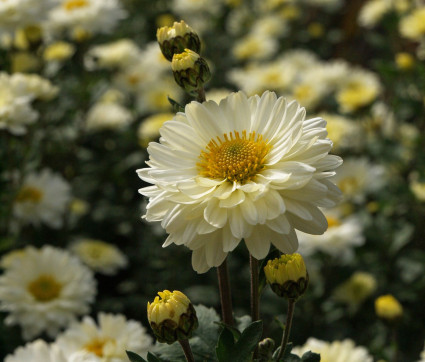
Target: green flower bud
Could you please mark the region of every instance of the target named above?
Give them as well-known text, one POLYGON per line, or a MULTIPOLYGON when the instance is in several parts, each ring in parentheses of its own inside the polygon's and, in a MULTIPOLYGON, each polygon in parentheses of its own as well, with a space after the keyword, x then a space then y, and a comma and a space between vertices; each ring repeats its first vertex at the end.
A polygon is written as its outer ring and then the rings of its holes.
POLYGON ((172 61, 173 55, 182 53, 186 49, 190 49, 197 53, 201 52, 200 51, 201 45, 199 37, 191 27, 187 25, 183 20, 179 22, 174 22, 173 26, 171 27, 166 26, 162 27, 157 30, 157 39, 161 50, 164 56, 167 60, 172 61))
POLYGON ((309 279, 304 260, 300 254, 284 254, 280 257, 273 260, 269 260, 264 269, 267 281, 270 285, 273 291, 279 296, 288 299, 296 300, 301 296, 302 296, 307 288, 309 279))
POLYGON ((189 49, 185 49, 183 53, 175 54, 172 61, 172 68, 175 80, 177 84, 186 90, 189 94, 193 94, 204 86, 211 78, 211 74, 207 62, 195 52, 189 49))
POLYGON ((260 358, 260 360, 264 360, 267 361, 271 360, 273 355, 275 344, 274 340, 270 338, 266 338, 264 339, 258 343, 258 354, 260 358))
POLYGON ((148 301, 147 310, 149 323, 158 341, 164 343, 171 344, 178 340, 190 339, 192 333, 198 326, 198 322, 195 310, 189 299, 184 294, 179 291, 172 291, 165 290, 162 292, 158 292, 158 295, 151 304, 148 301))

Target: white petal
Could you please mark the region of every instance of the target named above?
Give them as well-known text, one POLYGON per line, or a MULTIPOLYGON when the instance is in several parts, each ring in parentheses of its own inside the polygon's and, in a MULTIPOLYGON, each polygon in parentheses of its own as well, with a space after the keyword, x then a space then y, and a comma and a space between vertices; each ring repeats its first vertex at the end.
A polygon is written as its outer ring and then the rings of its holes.
POLYGON ((193 128, 196 133, 198 138, 200 138, 205 145, 209 143, 211 139, 223 133, 219 126, 216 118, 214 114, 209 111, 205 104, 208 103, 215 103, 210 101, 203 104, 196 102, 192 102, 186 106, 185 111, 186 116, 189 123, 193 128))
POLYGON ((207 206, 204 211, 204 217, 207 222, 217 228, 222 228, 225 224, 227 221, 227 209, 222 209, 218 206, 219 202, 217 199, 211 199, 210 201, 209 199, 207 206))
POLYGON ((287 214, 287 217, 290 222, 296 229, 304 232, 310 234, 317 235, 321 235, 327 230, 328 226, 327 221, 325 217, 321 211, 318 208, 312 207, 310 209, 310 213, 312 216, 312 220, 308 221, 299 217, 294 214, 287 214))
POLYGON ((245 238, 245 243, 250 253, 254 258, 259 259, 264 259, 267 255, 269 251, 270 247, 269 229, 265 227, 255 227, 252 232, 250 236, 245 238))
POLYGON ((245 198, 245 193, 239 189, 236 189, 227 199, 221 200, 220 199, 219 206, 219 207, 228 208, 233 208, 240 204, 244 202, 245 198))
POLYGON ((271 241, 274 246, 282 252, 284 253, 291 254, 295 252, 298 248, 298 239, 296 234, 293 228, 292 228, 290 232, 288 234, 284 235, 277 234, 273 237, 271 241))
POLYGON ((194 250, 192 253, 192 266, 195 271, 200 274, 207 272, 210 268, 211 267, 207 265, 204 248, 199 248, 201 249, 194 250))
POLYGON ((278 217, 271 220, 267 220, 267 221, 266 225, 271 229, 276 232, 280 234, 288 234, 292 228, 285 214, 282 214, 278 216, 278 217))
POLYGON ((250 197, 246 197, 244 202, 240 205, 241 212, 245 219, 249 224, 254 225, 258 223, 258 216, 257 209, 254 204, 250 197))

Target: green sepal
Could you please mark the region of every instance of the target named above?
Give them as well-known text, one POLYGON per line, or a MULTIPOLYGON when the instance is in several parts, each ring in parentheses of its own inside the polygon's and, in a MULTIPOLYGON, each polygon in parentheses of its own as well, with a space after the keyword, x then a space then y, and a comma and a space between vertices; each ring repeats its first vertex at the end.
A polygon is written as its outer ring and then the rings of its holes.
POLYGON ((126 353, 128 357, 131 362, 149 362, 137 354, 133 352, 129 351, 126 351, 126 353))
POLYGON ((175 113, 180 112, 184 112, 185 108, 185 107, 173 99, 168 96, 167 97, 167 98, 172 107, 173 112, 175 113))

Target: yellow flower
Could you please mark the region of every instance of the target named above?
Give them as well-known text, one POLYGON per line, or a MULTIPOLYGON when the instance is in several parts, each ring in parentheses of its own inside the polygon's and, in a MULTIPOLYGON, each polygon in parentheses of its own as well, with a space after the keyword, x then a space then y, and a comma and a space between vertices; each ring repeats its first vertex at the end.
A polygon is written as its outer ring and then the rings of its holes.
POLYGON ((415 64, 415 60, 411 54, 405 52, 401 52, 396 54, 395 61, 398 68, 402 70, 407 70, 411 69, 414 65, 415 64))
POLYGON ((304 261, 300 254, 284 254, 280 257, 273 260, 269 260, 267 264, 264 268, 267 282, 269 283, 276 294, 287 299, 298 299, 306 290, 308 283, 308 275, 304 261))
POLYGON ((147 304, 148 321, 153 330, 153 331, 159 342, 171 344, 178 340, 187 339, 191 337, 192 333, 198 326, 198 322, 195 310, 186 295, 179 291, 172 291, 164 290, 163 292, 159 292, 152 303, 147 304))
POLYGON ((377 282, 375 278, 372 274, 364 272, 355 272, 349 279, 335 289, 334 295, 335 299, 340 301, 345 302, 350 305, 355 306, 361 303, 375 291, 377 284, 377 282))
POLYGON ((394 321, 400 318, 403 313, 403 309, 401 305, 395 297, 389 294, 381 296, 375 300, 375 311, 378 316, 383 319, 390 321, 394 321))
POLYGON ((43 53, 43 57, 45 61, 63 61, 69 58, 73 55, 75 51, 75 47, 71 44, 66 42, 60 41, 53 43, 46 47, 43 53))

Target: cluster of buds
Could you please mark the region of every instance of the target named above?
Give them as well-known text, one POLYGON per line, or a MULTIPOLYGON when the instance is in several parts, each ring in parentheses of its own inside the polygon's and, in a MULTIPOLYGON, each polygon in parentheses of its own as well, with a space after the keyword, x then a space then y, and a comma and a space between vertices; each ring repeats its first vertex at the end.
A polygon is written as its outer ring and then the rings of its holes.
POLYGON ((273 260, 269 260, 267 264, 264 268, 266 278, 272 289, 278 296, 295 301, 304 294, 308 285, 309 278, 303 258, 300 254, 284 254, 280 257, 273 260))
POLYGON ((161 51, 165 58, 172 62, 172 68, 175 79, 178 85, 185 89, 189 94, 193 95, 203 88, 204 84, 210 80, 211 76, 210 70, 206 61, 199 55, 201 46, 199 38, 192 28, 183 21, 179 22, 175 22, 172 27, 163 27, 157 30, 157 38, 161 51))
POLYGON ((193 332, 198 326, 198 322, 195 309, 186 295, 178 291, 172 291, 164 290, 163 292, 159 292, 152 303, 148 303, 147 307, 148 321, 158 341, 162 343, 171 344, 178 340, 185 340, 190 338, 193 332))

